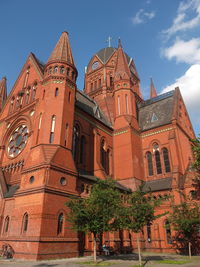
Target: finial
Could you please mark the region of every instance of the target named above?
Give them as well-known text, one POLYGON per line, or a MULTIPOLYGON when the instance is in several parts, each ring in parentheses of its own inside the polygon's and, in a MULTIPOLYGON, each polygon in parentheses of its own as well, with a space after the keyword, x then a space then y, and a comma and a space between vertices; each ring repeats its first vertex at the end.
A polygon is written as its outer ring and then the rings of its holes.
POLYGON ((111 47, 111 43, 112 37, 110 35, 106 41, 107 43, 108 41, 108 47, 111 47))
POLYGON ((67 35, 69 35, 68 31, 64 31, 61 33, 67 33, 67 35))

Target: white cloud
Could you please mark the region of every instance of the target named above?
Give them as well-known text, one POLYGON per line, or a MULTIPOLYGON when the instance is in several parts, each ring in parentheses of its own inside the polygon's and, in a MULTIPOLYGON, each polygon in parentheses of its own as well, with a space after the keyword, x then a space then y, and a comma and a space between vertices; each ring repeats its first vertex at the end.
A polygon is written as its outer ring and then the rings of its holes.
POLYGON ((200 38, 192 38, 191 40, 187 41, 182 40, 177 38, 173 45, 167 48, 165 48, 162 50, 162 54, 169 60, 174 59, 172 58, 176 59, 177 62, 182 62, 190 64, 200 63, 200 38))
POLYGON ((155 16, 155 11, 148 12, 143 9, 140 9, 132 19, 133 24, 141 24, 147 22, 147 20, 150 20, 154 18, 155 16))
POLYGON ((195 123, 198 127, 200 124, 200 64, 194 64, 186 71, 184 75, 176 79, 175 83, 172 84, 168 86, 162 90, 162 93, 172 90, 176 87, 179 87, 182 95, 185 102, 192 121, 194 125, 195 123))
POLYGON ((169 38, 170 37, 178 32, 187 30, 192 29, 197 26, 200 25, 200 0, 188 0, 180 2, 177 12, 177 14, 173 21, 172 26, 166 30, 163 31, 163 34, 169 38), (192 18, 190 14, 192 11, 194 14, 192 18))

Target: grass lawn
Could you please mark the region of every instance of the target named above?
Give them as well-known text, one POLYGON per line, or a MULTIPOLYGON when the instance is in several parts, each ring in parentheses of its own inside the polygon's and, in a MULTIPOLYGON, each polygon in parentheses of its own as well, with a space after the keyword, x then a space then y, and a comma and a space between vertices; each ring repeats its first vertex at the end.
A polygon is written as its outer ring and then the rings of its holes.
POLYGON ((160 264, 158 263, 163 264, 174 264, 181 265, 191 262, 190 260, 159 260, 161 261, 156 261, 156 263, 157 263, 160 264))

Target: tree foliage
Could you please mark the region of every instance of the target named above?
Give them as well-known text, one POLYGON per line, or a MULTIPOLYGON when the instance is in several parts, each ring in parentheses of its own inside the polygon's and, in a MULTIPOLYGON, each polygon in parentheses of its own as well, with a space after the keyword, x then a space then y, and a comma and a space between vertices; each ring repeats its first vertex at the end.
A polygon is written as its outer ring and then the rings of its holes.
POLYGON ((193 149, 195 160, 194 164, 193 165, 196 170, 200 173, 200 134, 196 140, 195 139, 193 143, 194 143, 193 149))
POLYGON ((119 190, 116 189, 114 181, 110 180, 98 180, 96 184, 94 184, 92 188, 91 193, 88 198, 83 198, 73 199, 65 204, 71 209, 69 214, 68 219, 72 224, 74 229, 85 232, 90 232, 94 234, 94 236, 101 233, 113 230, 113 226, 112 221, 115 217, 117 212, 120 208, 122 204, 121 201, 119 190))
POLYGON ((188 243, 192 243, 192 247, 193 253, 200 252, 196 250, 200 247, 199 241, 200 241, 199 237, 200 229, 200 206, 198 202, 194 201, 189 201, 189 200, 180 204, 172 206, 172 212, 169 217, 169 221, 172 225, 176 233, 175 237, 176 243, 182 252, 187 252, 188 243))

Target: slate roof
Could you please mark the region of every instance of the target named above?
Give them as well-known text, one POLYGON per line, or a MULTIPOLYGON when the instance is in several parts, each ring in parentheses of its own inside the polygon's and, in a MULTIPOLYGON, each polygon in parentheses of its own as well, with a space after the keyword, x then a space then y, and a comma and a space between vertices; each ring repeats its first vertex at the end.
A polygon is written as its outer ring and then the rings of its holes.
MULTIPOLYGON (((112 55, 117 49, 118 48, 111 47, 107 47, 105 48, 104 48, 100 50, 93 56, 89 62, 88 66, 89 68, 89 66, 93 60, 94 57, 97 56, 98 56, 100 60, 101 60, 103 64, 106 64, 109 59, 112 55)), ((127 59, 128 65, 130 62, 131 58, 125 53, 127 59)))
POLYGON ((11 185, 13 186, 9 185, 8 188, 8 192, 5 192, 7 193, 3 196, 6 198, 10 198, 14 196, 15 192, 19 189, 19 185, 11 185))
POLYGON ((149 191, 154 192, 159 191, 172 189, 172 178, 170 177, 168 178, 164 178, 156 180, 150 181, 145 182, 143 189, 143 191, 149 191))
MULTIPOLYGON (((79 177, 84 178, 93 182, 97 182, 96 181, 101 178, 99 178, 96 176, 95 176, 91 173, 84 170, 80 170, 79 168, 79 177)), ((130 189, 122 185, 116 181, 115 180, 116 184, 116 188, 117 188, 121 190, 130 192, 130 189)))
POLYGON ((138 113, 139 121, 139 125, 142 131, 148 130, 157 127, 167 124, 171 122, 172 115, 174 104, 174 92, 176 91, 171 91, 166 93, 150 99, 138 104, 138 108, 139 112, 138 113))
POLYGON ((109 121, 108 121, 103 113, 100 108, 95 101, 83 93, 82 91, 78 90, 77 89, 76 97, 76 101, 75 105, 87 113, 103 123, 108 126, 111 127, 111 125, 109 121))

